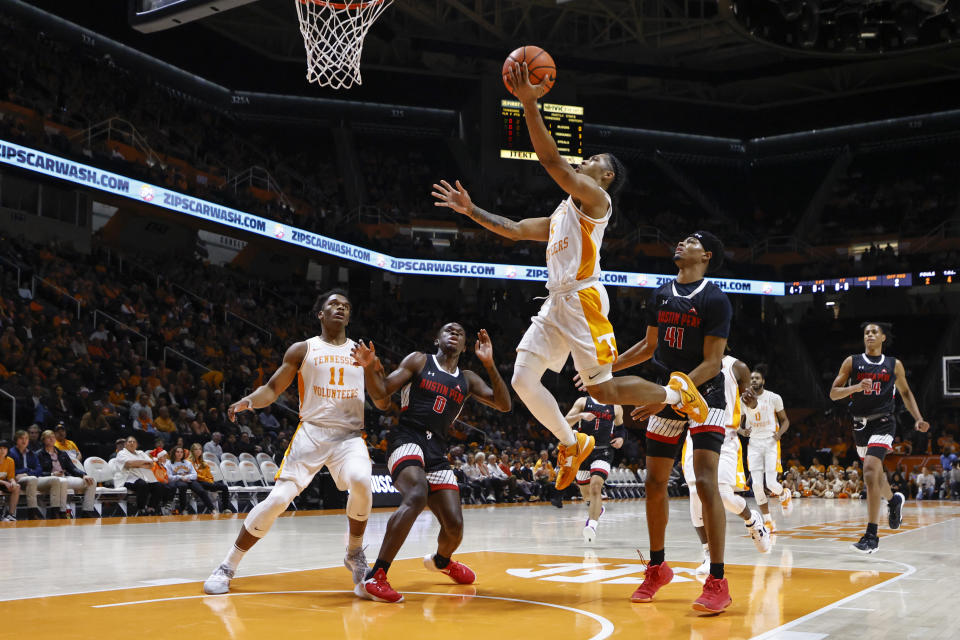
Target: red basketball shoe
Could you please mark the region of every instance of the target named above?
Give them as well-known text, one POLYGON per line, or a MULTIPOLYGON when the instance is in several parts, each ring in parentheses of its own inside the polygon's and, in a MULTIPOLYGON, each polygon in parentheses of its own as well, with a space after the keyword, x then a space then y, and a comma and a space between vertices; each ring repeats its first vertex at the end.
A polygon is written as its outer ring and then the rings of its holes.
POLYGON ((701 596, 692 604, 692 608, 696 611, 707 614, 716 614, 725 610, 732 602, 728 588, 728 584, 726 579, 718 579, 708 574, 701 596))
POLYGON ((636 603, 644 603, 651 602, 657 591, 671 581, 674 575, 672 570, 665 561, 658 565, 647 565, 643 582, 635 591, 631 597, 631 602, 636 603))
POLYGON ((379 602, 388 603, 395 603, 403 601, 403 596, 392 588, 387 580, 384 570, 379 568, 372 578, 367 579, 356 585, 354 591, 359 597, 379 602))
POLYGON ((429 554, 424 557, 423 563, 426 569, 444 574, 451 578, 456 584, 473 584, 476 579, 476 574, 468 567, 464 564, 451 560, 445 569, 441 569, 437 567, 434 559, 434 554, 429 554))

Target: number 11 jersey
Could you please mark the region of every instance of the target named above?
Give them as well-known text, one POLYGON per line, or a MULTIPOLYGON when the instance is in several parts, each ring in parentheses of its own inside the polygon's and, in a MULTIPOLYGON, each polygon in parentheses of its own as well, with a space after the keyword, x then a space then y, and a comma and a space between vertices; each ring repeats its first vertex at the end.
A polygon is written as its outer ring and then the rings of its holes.
POLYGON ((465 374, 459 367, 452 373, 448 372, 441 368, 434 355, 428 355, 422 370, 411 379, 401 390, 401 408, 400 425, 430 432, 445 439, 450 427, 458 416, 469 393, 468 383, 465 374))
POLYGON ((323 427, 337 427, 350 430, 361 431, 364 425, 364 399, 365 389, 363 369, 354 363, 351 351, 355 343, 348 338, 343 345, 331 344, 316 336, 307 340, 307 352, 298 372, 298 387, 300 399, 300 418, 301 422, 323 427))

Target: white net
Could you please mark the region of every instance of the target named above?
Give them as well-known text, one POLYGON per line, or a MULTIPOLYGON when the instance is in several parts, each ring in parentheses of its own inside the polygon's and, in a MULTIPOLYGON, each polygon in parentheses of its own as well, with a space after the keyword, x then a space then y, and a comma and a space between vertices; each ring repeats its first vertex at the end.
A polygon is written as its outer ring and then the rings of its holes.
POLYGON ((304 38, 307 61, 307 81, 336 89, 349 88, 356 84, 361 84, 360 63, 364 40, 370 27, 394 0, 376 0, 365 2, 334 3, 317 0, 296 0, 301 33, 304 38))

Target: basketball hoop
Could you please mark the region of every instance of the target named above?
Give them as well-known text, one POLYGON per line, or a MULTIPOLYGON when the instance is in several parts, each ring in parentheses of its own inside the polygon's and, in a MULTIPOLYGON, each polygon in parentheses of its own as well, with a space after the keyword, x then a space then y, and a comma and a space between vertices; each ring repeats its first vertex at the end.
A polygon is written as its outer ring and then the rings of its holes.
POLYGON ((363 84, 359 68, 364 40, 370 27, 394 0, 374 0, 366 2, 337 3, 318 0, 296 0, 300 29, 304 39, 307 62, 307 80, 322 86, 328 86, 334 89, 349 88, 356 84, 363 84))

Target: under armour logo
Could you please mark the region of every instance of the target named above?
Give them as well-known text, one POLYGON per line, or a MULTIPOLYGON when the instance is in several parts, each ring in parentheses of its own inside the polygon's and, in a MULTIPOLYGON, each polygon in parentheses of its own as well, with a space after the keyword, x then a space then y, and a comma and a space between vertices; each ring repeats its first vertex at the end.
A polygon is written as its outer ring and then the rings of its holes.
POLYGON ((426 438, 427 440, 431 440, 432 438, 432 432, 428 431, 426 433, 426 438))
POLYGON ((661 299, 660 304, 663 305, 667 304, 668 303, 668 299, 661 299))

